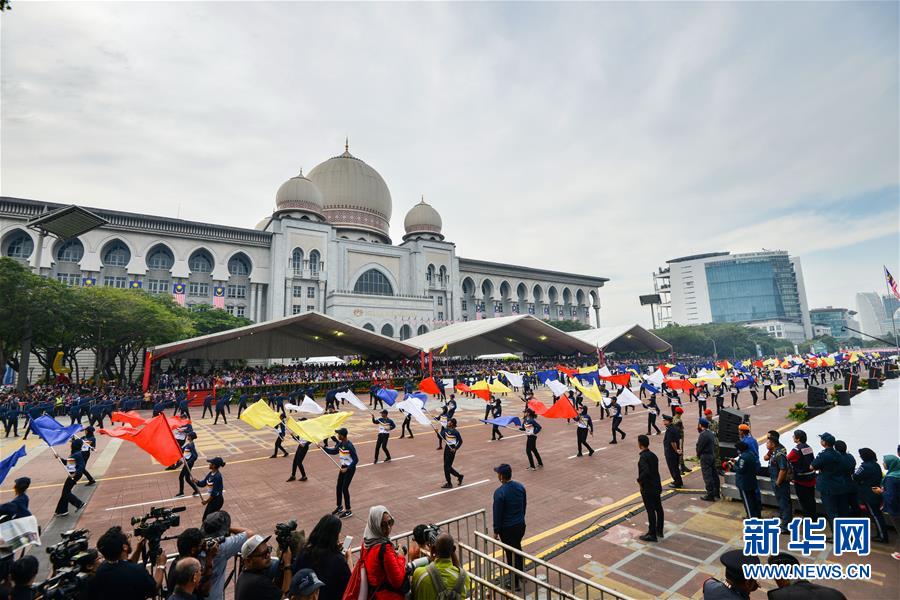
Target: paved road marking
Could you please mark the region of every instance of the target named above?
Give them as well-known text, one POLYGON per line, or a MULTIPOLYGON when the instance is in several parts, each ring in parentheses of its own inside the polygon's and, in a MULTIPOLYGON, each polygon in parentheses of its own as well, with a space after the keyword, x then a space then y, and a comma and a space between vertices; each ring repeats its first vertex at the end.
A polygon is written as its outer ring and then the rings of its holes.
MULTIPOLYGON (((595 449, 595 453, 604 450, 608 448, 606 447, 603 447, 595 449)), ((577 453, 576 455, 573 455, 566 458, 568 459, 572 459, 578 457, 577 453)), ((591 455, 586 455, 589 456, 591 455)))
MULTIPOLYGON (((504 435, 502 439, 509 439, 527 435, 526 433, 519 433, 521 434, 505 435, 504 435)), ((503 441, 501 440, 488 440, 488 444, 489 443, 497 441, 503 441)))
POLYGON ((436 496, 452 492, 458 490, 478 485, 489 482, 491 479, 485 479, 480 481, 444 490, 430 494, 418 497, 419 500, 425 499, 436 496))
POLYGON ((154 504, 158 504, 181 501, 184 500, 192 500, 202 498, 202 494, 199 498, 191 495, 186 495, 184 496, 145 502, 119 506, 106 508, 105 511, 110 511, 130 508, 154 504))
MULTIPOLYGON (((392 458, 391 463, 393 463, 402 460, 414 457, 416 455, 408 455, 406 456, 392 458)), ((366 463, 368 464, 358 465, 356 469, 372 466, 377 463, 366 463)), ((386 461, 382 460, 381 462, 382 464, 386 461)))

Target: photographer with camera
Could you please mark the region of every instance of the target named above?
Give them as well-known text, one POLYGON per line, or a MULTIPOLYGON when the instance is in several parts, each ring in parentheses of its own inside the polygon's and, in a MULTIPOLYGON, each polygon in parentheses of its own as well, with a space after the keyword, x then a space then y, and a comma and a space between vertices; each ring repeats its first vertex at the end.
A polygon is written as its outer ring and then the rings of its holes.
POLYGON ((167 556, 160 552, 155 559, 154 575, 152 577, 143 566, 137 562, 147 543, 146 538, 142 538, 136 547, 132 548, 130 538, 120 527, 116 526, 106 531, 97 541, 97 548, 105 560, 97 569, 96 573, 87 586, 87 600, 107 600, 111 598, 118 600, 144 600, 154 597, 162 582, 167 556))
POLYGON ((211 576, 211 584, 207 596, 207 600, 224 600, 224 591, 226 583, 230 576, 227 572, 229 563, 233 558, 239 554, 242 546, 254 533, 249 530, 232 526, 230 514, 224 511, 218 511, 207 516, 203 523, 202 530, 207 544, 216 541, 216 549, 212 564, 211 576))
POLYGON ((215 540, 204 539, 202 531, 197 528, 188 528, 181 532, 176 539, 176 543, 179 555, 170 564, 167 576, 167 590, 174 591, 177 584, 176 570, 181 562, 188 559, 197 559, 202 577, 198 580, 196 586, 191 589, 191 593, 195 593, 199 597, 204 598, 208 595, 212 580, 213 563, 219 546, 215 540))
POLYGON ((243 570, 238 579, 235 592, 235 600, 280 600, 288 591, 292 577, 291 568, 291 552, 290 547, 285 548, 281 553, 276 575, 272 577, 270 568, 272 564, 271 547, 268 543, 272 536, 255 535, 246 541, 241 548, 241 554, 243 561, 243 570))
POLYGON ((436 525, 432 524, 420 524, 413 528, 412 534, 414 545, 409 549, 408 560, 412 562, 422 557, 427 557, 431 555, 434 542, 441 529, 436 525))
POLYGON ((370 510, 364 534, 364 544, 360 559, 365 565, 369 589, 374 591, 374 600, 403 600, 410 587, 407 575, 406 549, 402 548, 400 553, 389 538, 395 521, 385 506, 374 506, 370 510))
POLYGON ((471 582, 466 572, 461 565, 457 555, 455 541, 449 533, 441 533, 433 543, 432 563, 416 568, 412 575, 412 599, 417 600, 435 600, 439 598, 452 598, 456 600, 461 600, 469 597, 471 582))
POLYGON ((319 600, 341 600, 351 575, 349 541, 342 547, 339 540, 342 528, 342 522, 338 517, 329 514, 322 517, 313 529, 305 545, 300 549, 293 565, 293 572, 298 573, 305 569, 311 569, 326 586, 319 591, 319 600))

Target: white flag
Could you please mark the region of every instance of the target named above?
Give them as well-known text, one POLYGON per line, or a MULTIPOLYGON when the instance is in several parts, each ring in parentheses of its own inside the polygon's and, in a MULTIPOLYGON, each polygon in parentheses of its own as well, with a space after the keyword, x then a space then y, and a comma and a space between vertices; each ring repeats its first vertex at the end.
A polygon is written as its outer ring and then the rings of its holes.
POLYGON ((653 373, 645 377, 645 380, 650 383, 656 387, 662 386, 664 376, 661 370, 657 368, 653 373))
POLYGON ((297 412, 305 412, 317 414, 322 414, 325 410, 308 396, 304 396, 302 403, 298 405, 287 403, 285 405, 286 410, 297 412))
POLYGON ((638 397, 633 394, 628 388, 624 388, 621 394, 618 396, 617 401, 618 404, 623 407, 628 406, 638 406, 642 404, 638 397))
POLYGON ((499 373, 503 374, 509 382, 513 387, 523 387, 523 378, 520 374, 514 373, 508 371, 500 370, 499 373))
POLYGON ((612 375, 608 367, 604 365, 605 366, 601 367, 598 371, 598 374, 602 376, 608 377, 612 375))
POLYGON ((9 521, 0 524, 0 545, 4 554, 8 552, 12 553, 21 548, 31 545, 41 545, 37 519, 33 515, 9 521))
POLYGON ((555 396, 559 397, 566 394, 569 388, 557 380, 548 380, 546 383, 547 387, 549 387, 555 396))
POLYGON ((348 390, 336 393, 335 396, 337 399, 342 400, 348 402, 355 407, 361 410, 368 410, 367 406, 359 400, 357 396, 353 392, 348 390))
POLYGON ((421 400, 417 398, 409 398, 395 404, 394 407, 404 411, 411 415, 419 424, 430 426, 433 425, 431 421, 423 411, 420 404, 421 400))

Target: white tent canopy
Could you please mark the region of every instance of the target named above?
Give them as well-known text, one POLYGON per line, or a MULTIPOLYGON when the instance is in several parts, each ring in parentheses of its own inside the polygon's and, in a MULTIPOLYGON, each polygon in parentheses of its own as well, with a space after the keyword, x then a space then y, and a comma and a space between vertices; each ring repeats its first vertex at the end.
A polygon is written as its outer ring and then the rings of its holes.
POLYGON ((153 354, 153 361, 164 358, 195 358, 211 360, 236 359, 267 359, 292 357, 296 358, 355 355, 390 358, 409 357, 418 354, 420 348, 343 322, 317 312, 306 312, 300 314, 167 344, 148 349, 153 354))
POLYGON ((608 352, 642 352, 646 351, 659 352, 667 352, 671 350, 671 345, 648 330, 638 325, 630 325, 607 327, 573 332, 570 334, 596 348, 600 348, 608 352))
POLYGON ((513 353, 523 353, 527 355, 548 355, 581 353, 588 354, 597 351, 594 346, 554 327, 530 315, 515 315, 456 323, 406 340, 406 343, 426 351, 432 351, 436 354, 447 344, 446 356, 477 356, 486 354, 513 353))

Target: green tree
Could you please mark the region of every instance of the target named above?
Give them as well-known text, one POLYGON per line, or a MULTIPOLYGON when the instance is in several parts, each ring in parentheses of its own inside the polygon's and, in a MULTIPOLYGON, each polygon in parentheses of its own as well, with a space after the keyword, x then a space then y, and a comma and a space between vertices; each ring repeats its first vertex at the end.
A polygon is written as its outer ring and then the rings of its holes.
POLYGON ((757 343, 765 355, 793 352, 793 345, 790 341, 774 338, 762 330, 738 324, 726 323, 707 324, 686 326, 672 325, 654 331, 654 333, 671 344, 676 353, 703 356, 712 356, 716 353, 719 358, 745 359, 756 355, 757 343))
POLYGON ((253 323, 247 318, 234 316, 223 310, 214 308, 207 305, 199 305, 194 307, 193 311, 189 312, 188 316, 193 327, 193 336, 199 336, 206 335, 245 326, 253 323))
POLYGON ((565 332, 585 330, 591 329, 591 326, 576 320, 547 320, 545 322, 565 332))

